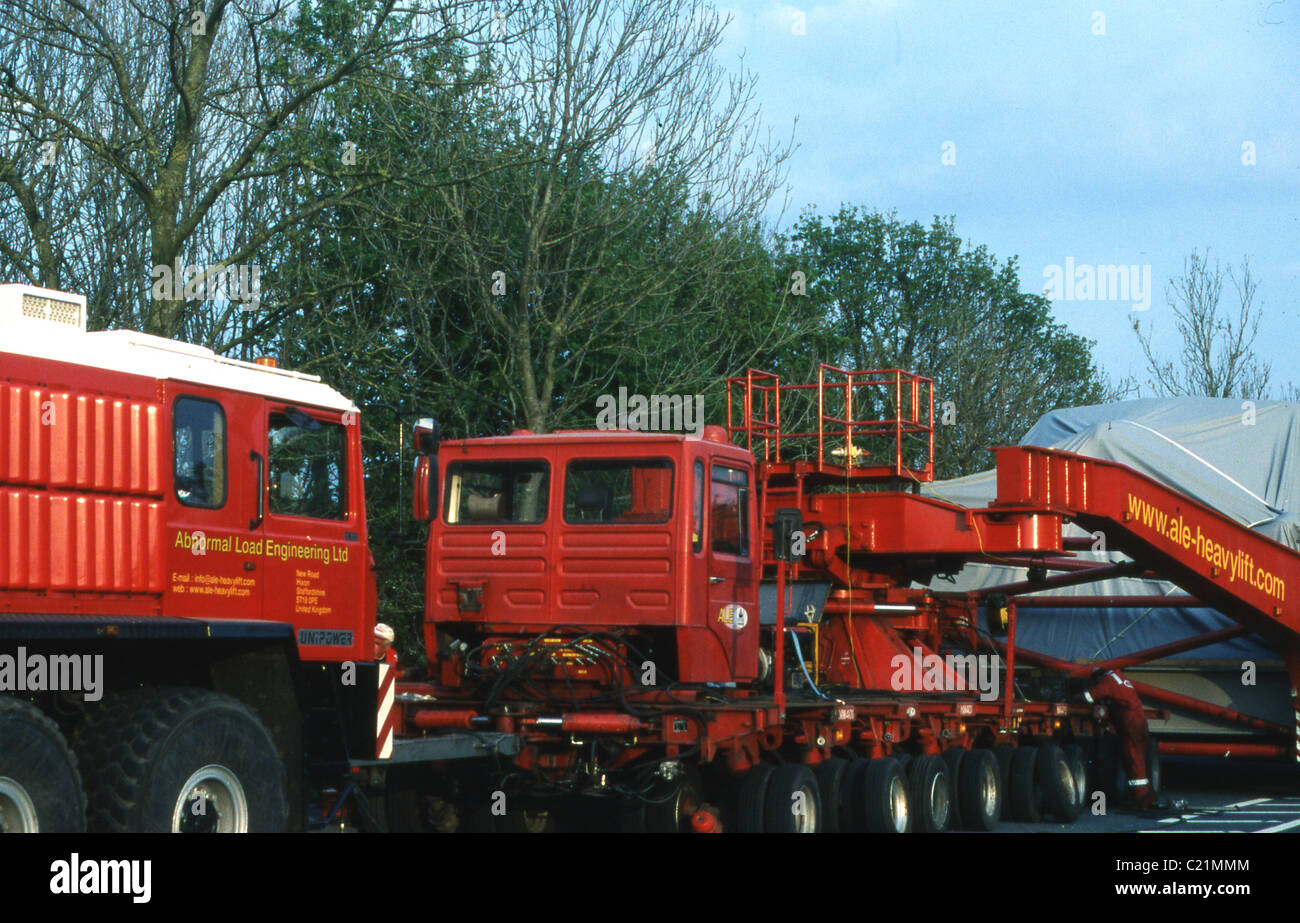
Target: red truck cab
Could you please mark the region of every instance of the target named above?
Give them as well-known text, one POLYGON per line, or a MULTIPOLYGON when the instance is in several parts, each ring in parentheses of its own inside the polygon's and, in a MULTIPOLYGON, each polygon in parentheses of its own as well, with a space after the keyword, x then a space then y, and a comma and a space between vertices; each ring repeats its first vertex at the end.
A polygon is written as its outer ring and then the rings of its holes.
POLYGON ((727 683, 751 681, 758 673, 758 588, 761 542, 755 504, 753 455, 728 443, 721 427, 707 427, 701 436, 623 431, 564 431, 543 436, 521 431, 509 436, 443 442, 430 471, 436 471, 438 500, 428 538, 426 639, 431 653, 451 638, 474 645, 487 636, 530 636, 565 625, 656 637, 672 646, 672 665, 660 663, 678 681, 727 683))

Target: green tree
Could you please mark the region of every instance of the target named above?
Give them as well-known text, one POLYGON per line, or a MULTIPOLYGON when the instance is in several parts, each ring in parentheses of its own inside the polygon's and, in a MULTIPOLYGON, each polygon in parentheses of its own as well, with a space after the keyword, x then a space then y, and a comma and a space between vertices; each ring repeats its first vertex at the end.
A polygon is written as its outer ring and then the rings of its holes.
POLYGON ((1152 342, 1152 329, 1143 330, 1135 316, 1132 326, 1148 362, 1149 384, 1158 396, 1197 396, 1260 399, 1268 396, 1271 367, 1257 357, 1253 349, 1261 317, 1257 296, 1257 285, 1248 260, 1244 257, 1238 269, 1226 268, 1216 259, 1211 263, 1208 255, 1194 251, 1185 261, 1183 274, 1167 283, 1166 296, 1181 343, 1177 363, 1160 359, 1152 342), (1225 278, 1232 284, 1236 304, 1221 304, 1225 278))
POLYGON ((1094 403, 1105 398, 1104 384, 1092 357, 1091 343, 1052 320, 1049 303, 1043 296, 1021 292, 1016 260, 998 261, 985 247, 964 246, 951 219, 936 219, 929 227, 856 207, 845 207, 828 219, 810 212, 801 216, 790 237, 794 260, 808 275, 809 297, 823 313, 828 347, 826 361, 849 368, 870 369, 900 368, 934 379, 936 407, 935 464, 940 478, 986 469, 991 464, 986 448, 1016 442, 1044 412, 1063 406, 1094 403))

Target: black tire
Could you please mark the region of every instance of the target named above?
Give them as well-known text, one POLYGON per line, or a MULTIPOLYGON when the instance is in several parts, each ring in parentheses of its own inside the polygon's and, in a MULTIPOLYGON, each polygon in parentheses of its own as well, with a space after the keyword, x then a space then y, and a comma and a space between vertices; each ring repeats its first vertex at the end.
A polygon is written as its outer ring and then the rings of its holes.
POLYGON ((428 832, 423 817, 423 801, 427 786, 427 771, 422 767, 410 764, 397 764, 386 770, 382 807, 383 817, 387 832, 399 833, 415 833, 428 832))
POLYGON ((908 798, 911 808, 913 832, 932 833, 942 832, 948 828, 952 817, 952 786, 946 764, 939 755, 923 754, 913 759, 908 772, 908 798))
POLYGON ((1073 779, 1077 798, 1080 804, 1080 813, 1086 809, 1091 799, 1088 783, 1089 768, 1085 749, 1077 743, 1068 743, 1062 748, 1073 779))
POLYGON ((765 831, 769 833, 816 833, 821 831, 822 801, 815 776, 811 768, 803 764, 790 763, 779 766, 772 776, 765 792, 764 823, 765 831))
POLYGON ((691 819, 703 802, 703 787, 698 770, 693 766, 685 765, 677 776, 670 780, 658 779, 647 796, 644 806, 644 820, 646 833, 691 833, 691 819))
POLYGON ((911 764, 914 758, 912 754, 904 752, 897 752, 891 755, 898 762, 900 767, 905 774, 909 773, 911 764))
POLYGON ((1063 749, 1055 742, 1044 742, 1038 746, 1037 767, 1036 772, 1044 813, 1064 823, 1072 823, 1077 817, 1081 808, 1081 802, 1074 784, 1073 775, 1063 749))
POLYGON ((55 723, 29 703, 0 695, 0 833, 15 832, 79 833, 85 830, 86 800, 75 756, 55 723))
POLYGON ((959 783, 961 766, 968 752, 964 747, 954 746, 942 751, 941 756, 946 765, 951 785, 951 827, 956 827, 962 822, 961 789, 959 783))
POLYGON ((972 749, 961 762, 957 787, 959 792, 958 801, 962 825, 967 829, 983 831, 993 831, 1000 820, 1007 792, 1002 786, 997 758, 992 751, 985 749, 972 749))
POLYGON ((866 771, 861 774, 861 788, 854 796, 858 808, 857 829, 868 833, 905 833, 913 830, 913 821, 906 776, 899 762, 891 757, 866 760, 866 771))
POLYGON ((1119 756, 1119 745, 1117 735, 1108 734, 1098 737, 1089 785, 1090 797, 1092 792, 1101 791, 1105 796, 1108 803, 1116 803, 1125 789, 1124 782, 1124 774, 1119 756))
POLYGON ((844 774, 841 784, 841 803, 839 817, 839 828, 841 832, 861 833, 868 832, 866 817, 867 807, 866 797, 867 789, 867 776, 873 760, 864 758, 851 761, 844 774))
POLYGON ((1146 753, 1147 776, 1153 796, 1158 796, 1162 793, 1163 787, 1161 760, 1157 740, 1153 737, 1148 737, 1146 753))
POLYGON ((735 825, 736 832, 745 833, 761 833, 765 831, 764 811, 767 788, 776 770, 775 765, 761 762, 754 765, 745 775, 738 792, 735 825))
POLYGON ((1011 763, 1010 796, 1010 815, 1013 820, 1020 822, 1037 823, 1042 820, 1041 793, 1037 777, 1037 767, 1038 749, 1031 746, 1017 747, 1011 763))
POLYGON ((288 812, 285 790, 285 771, 272 739, 253 710, 231 696, 206 690, 178 688, 145 688, 112 695, 86 716, 74 737, 73 747, 83 765, 89 806, 88 825, 92 831, 123 832, 214 831, 278 832, 285 830, 288 812), (190 797, 203 786, 204 798, 190 797))
POLYGON ((993 752, 998 765, 999 781, 999 789, 1001 793, 1001 820, 1011 820, 1010 798, 1011 780, 1011 767, 1017 748, 1010 744, 999 744, 994 747, 993 752))
POLYGON ((524 834, 553 833, 557 827, 556 809, 559 798, 540 800, 516 795, 507 800, 508 808, 505 814, 490 817, 490 830, 495 833, 524 834))
POLYGON ((841 823, 844 809, 846 805, 844 784, 850 767, 849 761, 838 757, 831 757, 819 764, 814 771, 822 802, 821 827, 822 832, 831 833, 847 832, 851 827, 841 823))
POLYGON ((646 833, 645 805, 644 801, 638 797, 624 795, 619 797, 616 813, 616 830, 623 833, 646 833))

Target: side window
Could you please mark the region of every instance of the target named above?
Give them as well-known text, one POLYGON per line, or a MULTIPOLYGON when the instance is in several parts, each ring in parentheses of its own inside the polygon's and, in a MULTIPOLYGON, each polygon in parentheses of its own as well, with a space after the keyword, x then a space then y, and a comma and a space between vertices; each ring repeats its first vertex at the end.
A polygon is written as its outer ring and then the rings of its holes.
POLYGON ((547 516, 548 466, 542 461, 523 461, 519 462, 454 462, 447 468, 444 510, 445 520, 448 524, 473 524, 506 523, 535 524, 543 522, 547 516))
POLYGON ((694 463, 694 483, 692 525, 692 552, 699 552, 703 546, 703 537, 705 481, 704 462, 697 459, 694 463))
POLYGON ((711 492, 711 544, 714 552, 745 557, 749 554, 749 545, 746 496, 748 485, 748 474, 743 470, 720 465, 712 465, 711 492))
POLYGON ((564 498, 564 518, 567 523, 581 524, 596 523, 663 523, 671 519, 673 465, 669 459, 628 459, 624 460, 582 460, 569 462, 566 471, 564 498))
POLYGON ((214 509, 224 506, 227 493, 227 448, 225 415, 217 402, 197 398, 181 397, 176 400, 173 409, 174 490, 178 499, 183 505, 214 509))
POLYGON ((340 424, 321 421, 295 409, 270 414, 268 432, 269 460, 269 508, 272 513, 324 519, 344 519, 346 515, 346 442, 344 429, 340 424))

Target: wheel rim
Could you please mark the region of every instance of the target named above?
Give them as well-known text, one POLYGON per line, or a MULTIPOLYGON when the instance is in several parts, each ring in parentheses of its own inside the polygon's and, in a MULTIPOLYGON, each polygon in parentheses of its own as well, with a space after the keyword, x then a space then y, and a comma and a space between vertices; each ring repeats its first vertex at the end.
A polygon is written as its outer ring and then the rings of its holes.
POLYGON ((985 816, 994 816, 998 808, 997 774, 993 765, 987 762, 981 775, 980 796, 983 806, 983 812, 985 816))
POLYGON ((1076 762, 1071 768, 1071 772, 1073 780, 1073 790, 1075 794, 1077 803, 1082 805, 1087 798, 1087 790, 1086 769, 1082 763, 1076 762))
POLYGON ((804 811, 794 813, 794 833, 813 833, 819 830, 818 804, 816 793, 811 785, 805 784, 798 790, 802 797, 804 811))
POLYGON ((1058 780, 1061 790, 1071 795, 1074 803, 1080 803, 1080 793, 1077 787, 1074 774, 1066 760, 1059 759, 1056 766, 1057 770, 1058 780))
POLYGON ((906 790, 903 780, 896 775, 890 782, 889 793, 889 802, 891 814, 891 819, 895 832, 902 833, 906 831, 908 820, 908 808, 906 790))
POLYGON ((0 777, 0 833, 39 833, 39 825, 35 805, 25 788, 10 777, 0 777))
POLYGON ((523 822, 525 832, 532 834, 546 833, 551 820, 550 812, 545 810, 529 812, 531 811, 523 811, 523 822))
POLYGON ((946 826, 950 805, 950 798, 948 788, 942 775, 936 773, 933 777, 929 789, 929 799, 932 817, 937 828, 941 829, 946 826))
POLYGON ((209 764, 194 772, 182 787, 174 805, 171 832, 196 832, 247 833, 249 813, 247 799, 241 783, 230 770, 217 764, 209 764))

